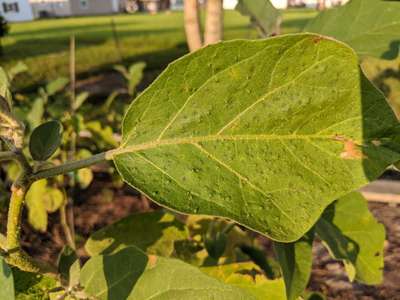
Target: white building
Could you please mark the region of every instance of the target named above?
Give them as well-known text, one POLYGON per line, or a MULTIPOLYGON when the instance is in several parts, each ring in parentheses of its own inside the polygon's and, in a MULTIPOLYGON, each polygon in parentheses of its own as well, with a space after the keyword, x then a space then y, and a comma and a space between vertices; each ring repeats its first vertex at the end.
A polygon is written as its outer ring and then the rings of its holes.
POLYGON ((31 5, 33 14, 35 18, 48 17, 57 16, 62 17, 71 15, 71 8, 70 1, 68 0, 29 0, 29 1, 31 5))
POLYGON ((0 15, 2 15, 7 21, 12 22, 16 22, 29 21, 34 19, 31 7, 28 0, 0 0, 0 15))
MULTIPOLYGON (((287 0, 270 0, 273 5, 277 8, 280 9, 284 9, 288 8, 290 1, 292 4, 299 5, 303 4, 307 7, 316 7, 318 0, 295 0, 291 1, 287 0)), ((235 9, 237 2, 238 4, 238 0, 224 0, 224 8, 227 9, 235 9)), ((350 0, 326 0, 326 5, 327 7, 331 7, 338 4, 343 4, 349 1, 350 0)))

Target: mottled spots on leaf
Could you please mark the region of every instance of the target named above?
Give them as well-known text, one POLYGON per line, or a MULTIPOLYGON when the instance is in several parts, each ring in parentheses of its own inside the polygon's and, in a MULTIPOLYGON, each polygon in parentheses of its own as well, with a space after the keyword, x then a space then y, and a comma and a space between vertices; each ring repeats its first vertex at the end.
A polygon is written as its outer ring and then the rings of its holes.
POLYGON ((344 159, 350 159, 348 160, 355 159, 363 159, 367 158, 367 156, 363 154, 361 148, 360 150, 360 146, 355 143, 355 142, 351 140, 347 140, 344 144, 344 150, 341 154, 340 157, 344 159))
POLYGON ((148 258, 148 266, 149 268, 153 268, 156 264, 158 259, 157 256, 153 255, 149 255, 148 258))
POLYGON ((316 44, 320 42, 322 39, 323 41, 323 37, 321 36, 317 36, 313 38, 312 41, 316 44))

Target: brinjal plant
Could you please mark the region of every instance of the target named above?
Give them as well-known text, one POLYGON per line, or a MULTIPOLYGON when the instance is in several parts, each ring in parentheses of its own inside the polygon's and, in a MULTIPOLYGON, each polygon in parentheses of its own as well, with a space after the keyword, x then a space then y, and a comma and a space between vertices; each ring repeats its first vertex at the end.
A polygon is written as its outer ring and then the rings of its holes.
POLYGON ((6 148, 0 155, 1 162, 12 160, 20 164, 21 172, 12 187, 6 234, 1 239, 3 274, 1 280, 6 299, 14 299, 14 290, 24 293, 18 286, 21 277, 29 273, 39 273, 47 294, 56 299, 144 300, 149 299, 294 299, 309 297, 304 291, 310 276, 312 260, 312 244, 316 237, 322 240, 334 258, 343 261, 350 279, 369 284, 377 284, 382 280, 384 229, 371 215, 358 189, 377 178, 390 166, 400 160, 399 124, 382 93, 367 79, 360 68, 358 54, 344 43, 321 35, 305 33, 252 41, 244 40, 229 41, 206 47, 175 61, 130 105, 122 123, 122 140, 116 148, 83 159, 37 169, 33 167, 37 160, 46 160, 59 145, 59 122, 43 125, 45 134, 31 135, 30 153, 23 152, 24 126, 15 119, 7 85, 2 81, 1 94, 0 134, 6 148), (57 267, 33 260, 20 246, 21 213, 26 196, 34 182, 75 171, 105 161, 113 162, 125 182, 171 212, 156 212, 131 216, 93 234, 85 247, 91 258, 82 266, 75 252, 67 247, 61 253, 57 267), (224 258, 224 252, 228 250, 231 235, 238 236, 244 227, 272 239, 280 269, 276 270, 245 237, 230 250, 238 257, 234 261, 224 258), (193 238, 197 224, 190 227, 175 216, 174 211, 193 216, 197 215, 214 216, 221 220, 193 238), (209 259, 191 254, 196 253, 200 247, 209 259))

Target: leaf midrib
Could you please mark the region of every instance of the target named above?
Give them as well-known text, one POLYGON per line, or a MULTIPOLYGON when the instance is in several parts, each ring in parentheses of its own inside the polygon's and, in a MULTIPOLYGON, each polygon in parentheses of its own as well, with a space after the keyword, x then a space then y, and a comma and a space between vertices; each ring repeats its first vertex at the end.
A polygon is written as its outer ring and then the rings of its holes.
MULTIPOLYGON (((270 134, 238 134, 236 135, 211 135, 191 137, 175 138, 158 140, 154 140, 144 143, 128 146, 124 145, 110 152, 112 157, 126 153, 130 153, 157 148, 163 146, 180 145, 195 144, 204 142, 221 141, 250 141, 254 140, 259 141, 299 140, 324 140, 339 141, 338 137, 332 134, 328 135, 312 134, 307 135, 289 134, 284 135, 270 134)), ((346 140, 346 137, 341 136, 339 140, 346 140)))

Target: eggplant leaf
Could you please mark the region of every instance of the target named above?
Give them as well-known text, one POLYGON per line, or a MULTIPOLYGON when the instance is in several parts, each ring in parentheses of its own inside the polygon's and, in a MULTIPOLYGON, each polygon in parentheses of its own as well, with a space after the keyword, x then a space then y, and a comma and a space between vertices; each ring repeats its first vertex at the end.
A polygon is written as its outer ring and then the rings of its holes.
POLYGON ((378 284, 382 281, 384 261, 383 258, 383 253, 385 237, 385 230, 382 224, 378 223, 368 209, 367 202, 359 192, 353 192, 332 204, 327 208, 316 226, 316 232, 335 258, 344 261, 346 266, 347 270, 355 270, 355 276, 349 273, 350 279, 355 279, 367 284, 378 284))
POLYGON ((314 237, 314 231, 312 230, 306 234, 306 235, 296 242, 290 243, 281 243, 275 242, 274 246, 282 271, 286 288, 287 300, 296 300, 303 292, 307 286, 311 274, 312 264, 312 248, 314 237))
POLYGON ((55 152, 61 144, 62 134, 63 129, 62 124, 58 121, 48 121, 35 128, 31 135, 29 145, 30 152, 34 160, 39 161, 45 161, 51 157, 55 152))
POLYGON ((281 15, 278 9, 275 8, 272 3, 268 0, 239 0, 236 9, 243 15, 250 16, 252 22, 260 31, 264 37, 265 37, 274 33, 279 29, 281 15))
POLYGON ((100 254, 108 254, 113 253, 125 247, 134 246, 149 254, 164 256, 170 256, 174 250, 174 245, 175 241, 187 239, 188 233, 183 223, 180 222, 171 214, 159 211, 155 212, 134 214, 123 219, 115 223, 101 229, 93 234, 88 240, 85 245, 85 250, 92 256, 100 254))
POLYGON ((261 273, 259 267, 252 263, 245 262, 241 263, 237 263, 216 266, 214 267, 208 267, 202 268, 202 271, 211 276, 219 279, 224 282, 238 287, 247 291, 255 296, 257 300, 286 300, 285 287, 282 278, 271 280, 268 279, 261 273))
POLYGON ((11 269, 7 264, 2 256, 0 256, 0 299, 5 300, 14 300, 15 298, 14 285, 14 281, 13 274, 11 269))
POLYGON ((398 123, 384 96, 369 82, 359 68, 357 56, 352 49, 340 42, 312 34, 299 34, 254 41, 236 40, 209 46, 173 62, 152 85, 133 102, 124 119, 122 144, 111 155, 121 175, 126 182, 160 204, 184 213, 226 217, 278 241, 287 242, 298 240, 315 224, 325 208, 334 200, 374 180, 392 163, 400 159, 397 145, 386 145, 395 132, 398 123))
POLYGON ((380 58, 395 59, 399 55, 400 39, 399 35, 400 29, 400 2, 393 1, 371 0, 352 0, 343 6, 323 11, 315 18, 310 21, 303 30, 306 32, 313 32, 333 37, 350 45, 361 57, 366 56, 372 56, 380 58))
POLYGON ((161 300, 165 299, 184 300, 211 300, 215 299, 238 300, 257 300, 251 294, 234 286, 228 285, 204 274, 199 269, 175 259, 171 259, 152 256, 148 256, 135 247, 127 247, 112 255, 96 256, 91 258, 83 267, 81 273, 81 284, 87 294, 101 300, 119 300, 123 299, 136 300, 161 300))

